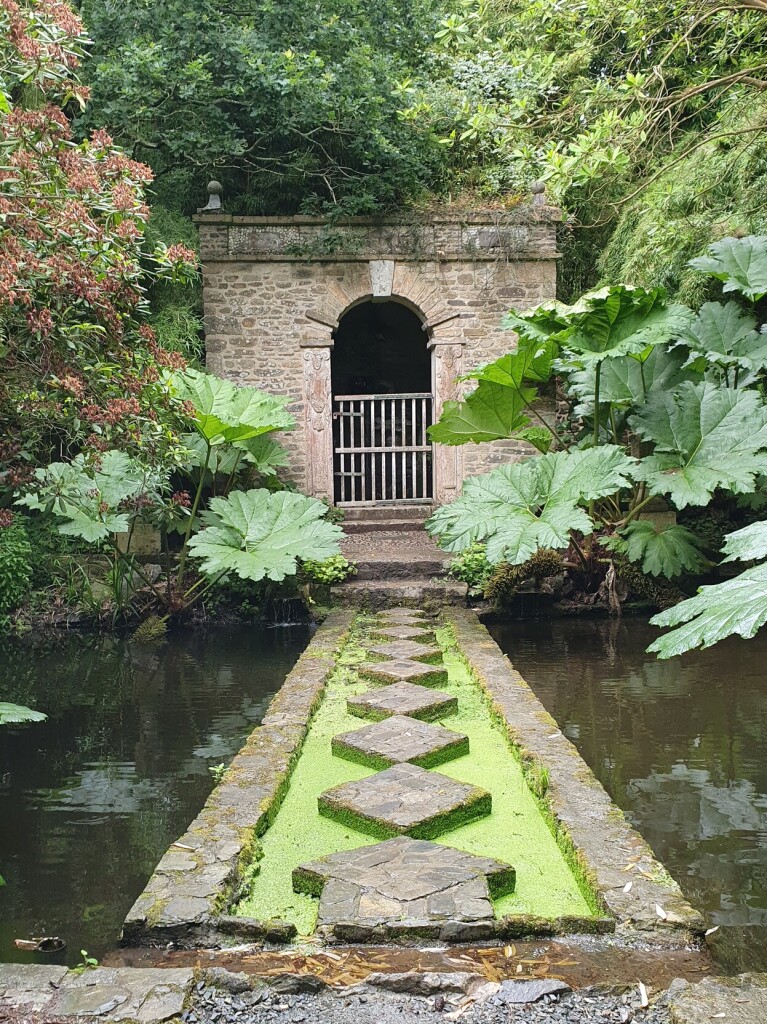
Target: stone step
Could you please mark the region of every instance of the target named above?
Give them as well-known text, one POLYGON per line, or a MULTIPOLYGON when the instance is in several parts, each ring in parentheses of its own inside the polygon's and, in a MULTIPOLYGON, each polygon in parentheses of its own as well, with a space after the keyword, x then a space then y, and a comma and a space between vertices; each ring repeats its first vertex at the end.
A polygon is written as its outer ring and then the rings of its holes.
POLYGON ((434 510, 434 506, 430 504, 410 504, 392 503, 372 506, 352 507, 344 508, 344 524, 355 522, 372 522, 390 520, 399 520, 418 521, 422 522, 430 516, 434 510))
POLYGON ((424 519, 420 518, 407 518, 391 517, 393 518, 368 520, 364 519, 344 520, 342 527, 347 534, 374 534, 379 532, 410 533, 422 531, 424 519))
POLYGON ((378 610, 400 606, 416 608, 438 608, 444 605, 465 605, 468 587, 465 583, 447 579, 418 578, 406 580, 366 580, 352 579, 332 588, 331 595, 335 603, 344 607, 360 607, 372 610, 378 610))
POLYGON ((429 558, 412 559, 389 558, 355 560, 357 567, 356 579, 360 581, 378 581, 411 580, 436 577, 438 579, 445 573, 449 560, 429 558))

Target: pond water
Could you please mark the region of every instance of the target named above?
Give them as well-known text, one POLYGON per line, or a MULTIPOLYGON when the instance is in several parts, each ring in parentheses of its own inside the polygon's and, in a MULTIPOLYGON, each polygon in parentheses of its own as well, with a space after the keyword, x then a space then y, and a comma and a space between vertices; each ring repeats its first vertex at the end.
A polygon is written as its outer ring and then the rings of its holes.
POLYGON ((616 620, 541 620, 491 626, 493 635, 613 798, 654 849, 689 898, 720 929, 710 938, 716 957, 725 970, 767 969, 767 634, 748 641, 732 638, 710 649, 662 662, 644 651, 658 631, 639 619, 616 620))
POLYGON ((309 639, 308 626, 175 633, 163 644, 146 646, 115 639, 72 637, 58 641, 52 649, 36 653, 20 643, 0 646, 0 699, 29 705, 50 715, 45 724, 0 728, 0 872, 7 884, 0 888, 0 961, 78 962, 81 948, 98 957, 117 942, 122 921, 167 846, 181 834, 203 804, 214 783, 208 767, 229 761, 256 723, 309 639), (52 958, 16 950, 13 939, 56 935, 67 941, 67 952, 52 958))

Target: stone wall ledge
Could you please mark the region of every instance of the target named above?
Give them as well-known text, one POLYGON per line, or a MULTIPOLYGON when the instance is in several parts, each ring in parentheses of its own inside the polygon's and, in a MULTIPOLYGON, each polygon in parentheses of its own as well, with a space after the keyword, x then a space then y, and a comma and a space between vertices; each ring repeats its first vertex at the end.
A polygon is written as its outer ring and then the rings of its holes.
POLYGON ((192 216, 194 223, 212 225, 289 226, 299 225, 325 227, 333 229, 354 226, 373 228, 385 226, 398 226, 444 224, 475 224, 488 225, 522 223, 547 223, 563 221, 564 217, 559 207, 540 204, 521 203, 508 208, 493 208, 457 211, 439 210, 428 212, 405 211, 380 217, 352 217, 330 222, 325 217, 304 215, 282 216, 253 216, 222 213, 203 213, 192 216))
POLYGON ((507 729, 524 765, 534 770, 544 768, 548 774, 548 787, 543 801, 552 816, 552 826, 564 847, 571 845, 574 860, 597 895, 606 912, 614 918, 616 933, 627 939, 652 935, 652 945, 677 946, 699 937, 705 929, 704 919, 685 899, 677 883, 672 880, 642 837, 632 828, 576 750, 474 614, 467 609, 445 609, 444 620, 453 627, 459 649, 507 729))
POLYGON ((141 1024, 158 1024, 170 1020, 178 1020, 190 996, 195 975, 191 968, 109 968, 99 967, 81 972, 68 972, 66 967, 31 964, 0 964, 0 1019, 5 1019, 4 1010, 8 1010, 13 1021, 72 1021, 95 1020, 141 1024))
POLYGON ((296 930, 282 922, 256 922, 226 914, 238 897, 238 889, 247 868, 258 855, 257 836, 263 834, 279 808, 311 721, 335 664, 335 656, 354 617, 351 611, 332 611, 309 644, 271 702, 261 724, 254 729, 189 829, 167 850, 124 922, 122 940, 123 945, 164 945, 169 941, 187 948, 215 944, 234 934, 252 940, 287 941, 296 930))

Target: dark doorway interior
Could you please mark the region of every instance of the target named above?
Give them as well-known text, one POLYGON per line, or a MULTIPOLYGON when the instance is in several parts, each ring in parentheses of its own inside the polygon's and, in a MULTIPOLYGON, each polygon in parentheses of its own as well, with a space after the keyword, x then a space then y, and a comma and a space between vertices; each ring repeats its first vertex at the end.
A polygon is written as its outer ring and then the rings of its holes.
POLYGON ((341 395, 414 393, 427 393, 431 391, 431 367, 426 335, 416 314, 403 305, 391 301, 379 303, 368 301, 353 308, 344 315, 336 332, 332 360, 332 386, 334 396, 341 395))
POLYGON ((406 307, 394 302, 375 303, 368 301, 350 310, 339 323, 331 360, 332 366, 335 502, 344 505, 370 505, 382 503, 429 502, 432 496, 432 454, 428 434, 432 413, 431 359, 420 319, 406 307))

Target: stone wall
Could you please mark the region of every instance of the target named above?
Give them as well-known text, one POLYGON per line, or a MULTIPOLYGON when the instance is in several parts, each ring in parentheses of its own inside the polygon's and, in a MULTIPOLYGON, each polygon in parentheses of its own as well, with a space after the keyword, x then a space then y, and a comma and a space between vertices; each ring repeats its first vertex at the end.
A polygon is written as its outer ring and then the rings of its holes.
MULTIPOLYGON (((514 338, 500 327, 503 314, 510 306, 523 308, 554 296, 556 281, 556 225, 560 214, 538 195, 533 203, 510 210, 436 215, 427 220, 374 222, 355 219, 339 226, 314 218, 258 218, 204 213, 197 218, 201 236, 208 366, 212 372, 289 397, 299 428, 283 440, 290 452, 292 477, 301 488, 319 496, 332 496, 332 447, 330 411, 330 368, 334 330, 345 310, 365 299, 402 301, 420 315, 432 353, 436 415, 445 399, 459 396, 454 377, 507 352, 514 338)), ((448 500, 458 493, 463 478, 519 454, 523 446, 508 443, 436 450, 436 499, 448 500)))

